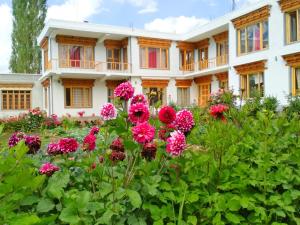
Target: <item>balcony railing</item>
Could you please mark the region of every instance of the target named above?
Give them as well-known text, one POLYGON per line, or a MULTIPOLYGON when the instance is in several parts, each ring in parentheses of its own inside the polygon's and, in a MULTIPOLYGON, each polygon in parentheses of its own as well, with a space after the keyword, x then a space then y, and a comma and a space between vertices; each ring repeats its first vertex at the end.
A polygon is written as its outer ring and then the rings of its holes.
POLYGON ((202 60, 196 63, 188 64, 181 68, 184 72, 185 73, 195 72, 204 70, 211 69, 226 65, 228 64, 228 55, 222 55, 224 56, 219 56, 214 58, 202 60))
POLYGON ((102 62, 98 61, 78 60, 64 60, 52 59, 45 65, 45 69, 46 71, 62 69, 79 70, 90 70, 94 72, 110 72, 127 73, 131 72, 131 64, 127 63, 117 62, 102 62))

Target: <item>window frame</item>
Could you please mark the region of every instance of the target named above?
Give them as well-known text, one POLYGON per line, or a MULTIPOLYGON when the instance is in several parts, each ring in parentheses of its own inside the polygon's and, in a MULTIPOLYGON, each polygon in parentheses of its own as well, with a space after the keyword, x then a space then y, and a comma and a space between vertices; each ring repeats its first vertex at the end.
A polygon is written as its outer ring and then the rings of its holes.
POLYGON ((194 71, 195 57, 195 50, 193 49, 180 49, 179 52, 179 69, 182 71, 194 71), (187 53, 191 53, 191 63, 187 63, 187 53), (183 59, 182 57, 183 54, 183 59))
POLYGON ((257 52, 269 49, 270 34, 269 32, 270 28, 269 23, 269 19, 264 19, 264 20, 253 22, 255 23, 251 23, 237 29, 237 55, 240 56, 241 56, 257 52), (260 46, 259 50, 248 51, 248 28, 258 24, 259 24, 260 34, 260 46), (264 47, 264 36, 263 38, 264 32, 264 23, 267 22, 268 26, 268 42, 267 47, 264 47), (241 30, 244 30, 245 32, 245 52, 242 53, 241 50, 241 30))
POLYGON ((297 9, 288 10, 290 11, 285 12, 285 42, 287 45, 290 44, 296 43, 300 41, 300 8, 295 8, 297 9), (295 41, 291 41, 291 19, 290 14, 294 12, 296 12, 296 30, 297 40, 295 41))
POLYGON ((300 71, 300 66, 294 66, 296 67, 291 67, 292 72, 291 75, 292 75, 291 78, 291 86, 292 96, 300 96, 300 86, 298 90, 296 88, 296 80, 297 82, 296 77, 297 73, 296 72, 298 68, 300 71))
POLYGON ((181 107, 186 107, 190 105, 190 87, 177 87, 177 104, 181 107), (183 97, 185 96, 182 96, 183 92, 184 89, 186 91, 186 95, 185 98, 187 99, 183 100, 183 97), (179 93, 181 93, 181 96, 179 96, 179 93), (181 104, 185 102, 186 102, 186 104, 181 104), (181 90, 181 92, 178 91, 181 90), (180 102, 179 100, 180 98, 180 102))
POLYGON ((165 47, 146 46, 140 46, 139 50, 140 50, 139 54, 140 62, 140 68, 143 69, 160 70, 169 70, 169 48, 165 47), (149 67, 149 49, 159 49, 159 59, 158 66, 155 68, 149 67), (162 50, 165 50, 166 52, 166 67, 162 67, 162 50), (145 65, 143 65, 143 57, 145 57, 145 65), (144 53, 143 51, 144 48, 144 53))
POLYGON ((88 108, 92 108, 93 106, 93 92, 92 94, 93 89, 92 87, 86 86, 64 86, 64 107, 68 109, 88 108), (86 89, 90 90, 89 91, 88 100, 87 104, 83 98, 83 102, 82 106, 75 106, 74 104, 73 97, 74 99, 73 92, 74 94, 73 89, 76 89, 74 88, 79 88, 83 90, 86 89), (70 106, 67 105, 67 95, 66 93, 67 89, 70 89, 70 106))
POLYGON ((2 89, 1 92, 1 109, 4 111, 18 111, 29 110, 32 106, 32 90, 22 89, 2 89), (9 104, 9 95, 11 91, 12 91, 11 96, 12 94, 12 106, 10 109, 9 104), (16 106, 16 94, 18 94, 17 102, 18 100, 17 107, 16 106), (4 98, 6 98, 6 109, 4 106, 4 98), (21 96, 23 96, 23 103, 24 107, 22 107, 21 96), (27 99, 29 95, 29 106, 27 106, 27 99))
MULTIPOLYGON (((262 71, 258 71, 260 72, 254 72, 245 74, 241 74, 240 77, 240 85, 241 95, 243 99, 247 99, 252 98, 250 95, 250 82, 249 77, 252 75, 258 75, 259 77, 259 84, 261 80, 262 77, 262 83, 264 88, 263 89, 263 95, 262 93, 260 97, 264 97, 265 95, 265 73, 262 71), (246 91, 243 91, 244 90, 246 91)), ((260 84, 258 87, 258 92, 261 93, 260 84)))

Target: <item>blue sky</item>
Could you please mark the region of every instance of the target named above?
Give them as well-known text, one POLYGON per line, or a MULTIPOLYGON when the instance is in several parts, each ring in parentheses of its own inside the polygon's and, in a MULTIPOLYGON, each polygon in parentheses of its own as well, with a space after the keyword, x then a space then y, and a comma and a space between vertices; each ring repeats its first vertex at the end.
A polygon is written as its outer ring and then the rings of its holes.
MULTIPOLYGON (((154 31, 177 33, 183 33, 189 31, 194 27, 206 23, 210 20, 230 12, 232 0, 48 0, 48 11, 47 18, 60 19, 75 21, 82 21, 87 20, 90 22, 104 24, 141 28, 154 31)), ((0 72, 8 72, 8 66, 11 50, 12 13, 11 4, 11 0, 0 0, 0 14, 1 18, 0 23, 0 72)), ((242 5, 255 2, 260 0, 236 0, 238 8, 242 5)))

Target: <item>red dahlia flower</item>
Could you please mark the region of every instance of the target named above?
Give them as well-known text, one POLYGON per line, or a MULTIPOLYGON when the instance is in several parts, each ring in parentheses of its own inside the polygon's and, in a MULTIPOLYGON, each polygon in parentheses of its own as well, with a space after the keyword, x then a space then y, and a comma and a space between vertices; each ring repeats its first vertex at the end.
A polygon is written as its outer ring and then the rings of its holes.
POLYGON ((175 121, 174 123, 176 128, 182 132, 182 133, 186 133, 190 131, 193 127, 195 125, 193 115, 189 110, 185 109, 181 110, 182 111, 177 112, 175 121))
POLYGON ((133 124, 142 123, 148 121, 150 117, 150 113, 147 105, 146 105, 142 103, 138 103, 131 105, 129 109, 129 116, 128 114, 129 119, 133 124))
POLYGON ((126 82, 122 83, 118 86, 116 88, 114 92, 114 96, 117 97, 118 97, 123 100, 127 101, 131 98, 132 98, 134 93, 134 89, 131 84, 130 82, 126 82))
POLYGON ((159 120, 163 123, 167 124, 171 124, 176 118, 176 111, 170 106, 166 106, 162 108, 161 108, 158 114, 159 120))
POLYGON ((160 129, 158 134, 160 139, 164 141, 166 141, 169 136, 170 138, 170 133, 173 132, 176 128, 174 124, 167 124, 166 126, 162 126, 161 129, 160 129))
POLYGON ((131 99, 131 103, 130 104, 132 105, 138 103, 142 103, 147 105, 148 103, 147 99, 146 99, 145 95, 141 94, 140 94, 133 96, 133 98, 131 99))
POLYGON ((139 143, 142 144, 144 144, 150 142, 154 139, 155 133, 155 128, 148 123, 146 122, 142 123, 141 123, 132 128, 132 132, 134 140, 139 143))
POLYGON ((75 140, 77 139, 71 138, 63 138, 61 139, 60 139, 58 143, 60 151, 66 154, 67 153, 74 152, 78 149, 79 145, 77 141, 75 140))
POLYGON ((41 146, 41 142, 40 137, 36 135, 31 135, 33 136, 26 135, 25 138, 25 143, 26 145, 29 149, 28 153, 30 154, 34 154, 37 153, 41 146))
POLYGON ((156 155, 157 148, 156 144, 152 143, 146 143, 143 147, 143 149, 141 153, 141 156, 147 160, 150 161, 154 159, 155 159, 156 155))
POLYGON ((172 136, 167 139, 167 144, 166 151, 172 155, 174 156, 178 156, 182 153, 186 146, 186 139, 184 134, 180 131, 175 131, 170 134, 172 136))
POLYGON ((97 135, 99 132, 101 130, 97 127, 95 126, 91 128, 89 134, 97 135))
POLYGON ((112 151, 111 156, 110 154, 110 159, 112 162, 123 161, 126 157, 125 153, 124 152, 112 151))
POLYGON ((220 119, 224 120, 225 118, 224 116, 224 112, 228 111, 228 106, 223 104, 216 104, 218 105, 214 105, 210 107, 210 114, 216 119, 220 119))
POLYGON ((47 150, 47 154, 50 155, 58 155, 63 153, 60 149, 58 143, 51 143, 49 144, 48 145, 47 150))
POLYGON ((59 171, 59 167, 56 166, 50 163, 47 163, 43 164, 39 170, 40 174, 46 174, 47 176, 51 176, 54 172, 59 171))
POLYGON ((83 147, 81 148, 85 151, 86 150, 91 151, 95 150, 96 146, 96 138, 93 134, 89 134, 84 138, 83 143, 83 147))

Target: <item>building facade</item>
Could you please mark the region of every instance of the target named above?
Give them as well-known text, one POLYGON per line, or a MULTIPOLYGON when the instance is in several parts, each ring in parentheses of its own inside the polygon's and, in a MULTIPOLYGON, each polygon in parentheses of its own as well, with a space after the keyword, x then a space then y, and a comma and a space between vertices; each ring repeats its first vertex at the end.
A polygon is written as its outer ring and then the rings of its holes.
POLYGON ((78 111, 84 110, 87 115, 98 114, 100 108, 104 103, 112 101, 114 88, 124 80, 130 80, 137 94, 142 93, 147 96, 151 105, 155 105, 159 100, 164 104, 174 103, 183 107, 193 105, 205 106, 211 93, 216 91, 220 88, 231 89, 244 100, 258 93, 262 96, 272 96, 277 97, 281 104, 285 104, 287 95, 300 95, 300 0, 264 0, 251 6, 233 12, 194 29, 190 32, 185 34, 170 34, 127 28, 93 24, 52 20, 48 21, 38 39, 43 53, 43 72, 40 80, 43 97, 41 107, 50 114, 54 113, 60 116, 67 113, 76 116, 78 111))

